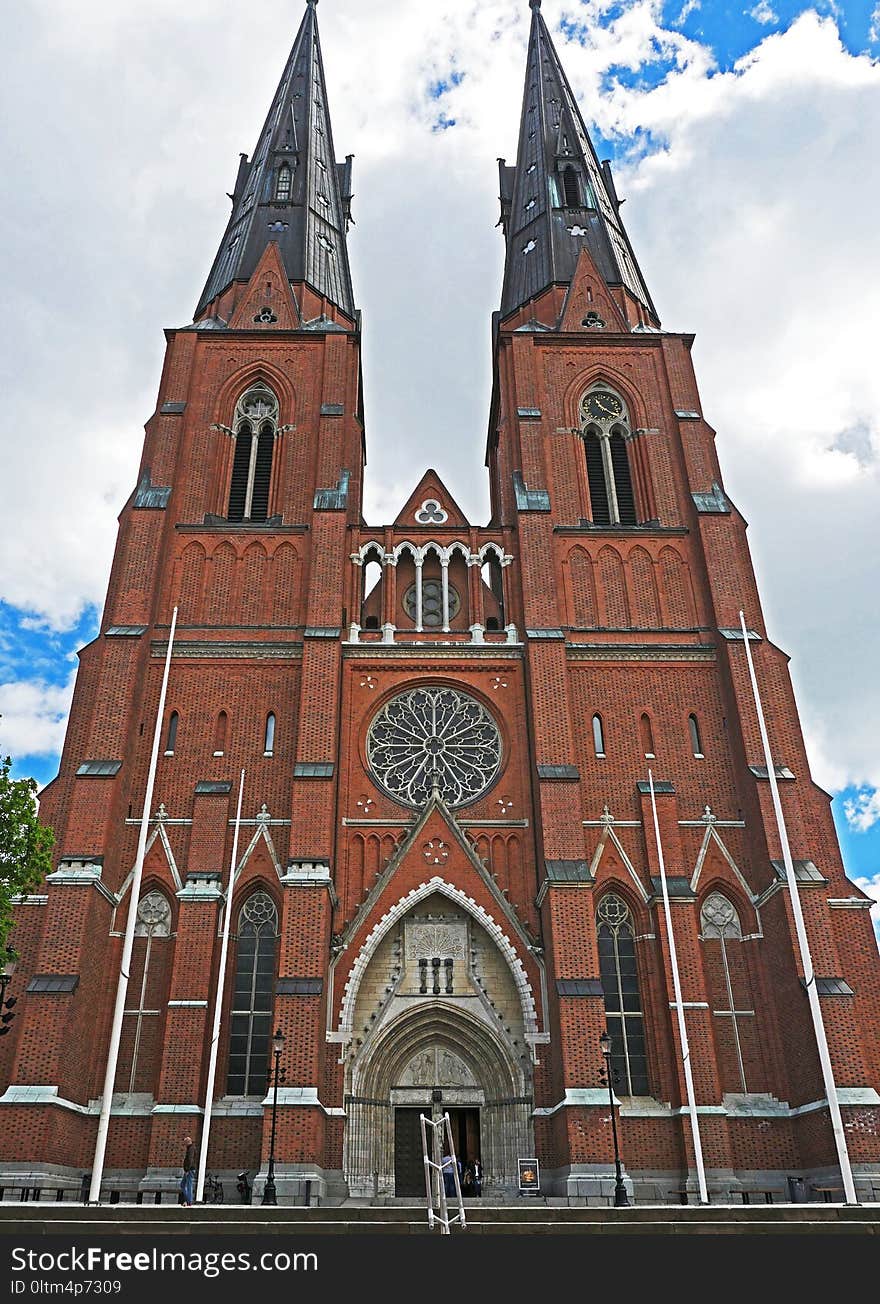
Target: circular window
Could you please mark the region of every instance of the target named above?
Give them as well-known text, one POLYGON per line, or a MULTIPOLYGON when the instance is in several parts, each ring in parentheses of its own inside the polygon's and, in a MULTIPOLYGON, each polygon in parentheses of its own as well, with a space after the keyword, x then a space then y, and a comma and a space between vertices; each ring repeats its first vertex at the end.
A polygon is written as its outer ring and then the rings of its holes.
POLYGON ((501 738, 496 724, 486 709, 471 696, 448 688, 419 688, 394 697, 374 718, 367 737, 367 758, 374 779, 394 800, 419 809, 427 803, 435 782, 444 801, 453 808, 474 801, 489 788, 497 776, 501 762, 501 738))
MULTIPOLYGON (((422 624, 425 629, 443 628, 442 585, 441 581, 428 579, 422 582, 422 624)), ((415 622, 417 616, 416 593, 416 586, 412 585, 407 591, 404 597, 404 608, 408 616, 415 622)), ((458 614, 461 605, 459 594, 451 584, 448 589, 449 619, 451 620, 458 614)))

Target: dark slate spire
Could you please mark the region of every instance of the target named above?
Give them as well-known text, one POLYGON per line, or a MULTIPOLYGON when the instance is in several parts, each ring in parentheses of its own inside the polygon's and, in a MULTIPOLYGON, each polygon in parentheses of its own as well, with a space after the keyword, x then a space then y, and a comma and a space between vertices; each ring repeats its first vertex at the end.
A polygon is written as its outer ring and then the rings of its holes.
POLYGON ((335 159, 316 12, 317 0, 307 0, 306 11, 251 162, 243 154, 234 193, 231 218, 197 309, 196 317, 235 280, 249 280, 269 242, 277 241, 290 282, 306 282, 351 317, 355 313, 346 238, 350 217, 351 185, 351 156, 341 165, 335 159))
POLYGON ((581 248, 586 246, 607 284, 622 284, 639 300, 656 320, 656 313, 619 215, 619 205, 608 165, 600 165, 541 12, 541 0, 529 0, 532 13, 523 107, 516 167, 509 167, 500 159, 502 221, 507 245, 501 312, 507 315, 555 283, 568 283, 572 279, 581 248))

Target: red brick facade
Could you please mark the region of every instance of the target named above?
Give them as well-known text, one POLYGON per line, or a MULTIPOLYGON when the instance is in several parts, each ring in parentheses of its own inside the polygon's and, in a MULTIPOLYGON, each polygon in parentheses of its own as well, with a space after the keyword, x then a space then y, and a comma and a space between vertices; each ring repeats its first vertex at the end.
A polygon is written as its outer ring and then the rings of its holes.
MULTIPOLYGON (((171 494, 132 496, 122 513, 103 626, 84 651, 58 779, 42 795, 60 864, 41 895, 19 906, 14 941, 23 956, 10 990, 22 997, 12 1034, 0 1043, 0 1170, 5 1182, 77 1187, 90 1167, 141 808, 172 607, 180 608, 163 731, 178 713, 177 739, 161 751, 141 896, 160 891, 171 909, 168 935, 135 941, 106 1168, 120 1187, 169 1185, 182 1153, 182 1135, 199 1132, 239 770, 247 772, 209 1169, 266 1169, 269 1103, 226 1095, 240 907, 258 887, 273 900, 279 918, 271 1025, 287 1037, 277 1147, 279 1175, 310 1177, 324 1199, 340 1198, 359 1181, 394 1173, 368 1137, 353 1134, 392 1101, 357 1096, 353 1084, 381 1079, 379 1059, 417 1016, 393 1002, 405 1000, 408 932, 424 901, 466 922, 472 947, 467 992, 453 998, 413 990, 407 1009, 418 1012, 411 1053, 458 1052, 475 1081, 448 1099, 517 1112, 518 1143, 533 1145, 550 1191, 570 1197, 605 1198, 611 1134, 597 1038, 605 1025, 595 910, 611 890, 630 908, 649 1092, 628 1096, 618 1085, 623 1156, 638 1198, 672 1200, 695 1185, 647 772, 662 784, 657 800, 709 1184, 717 1199, 745 1191, 840 1185, 742 642, 731 636, 742 608, 757 639, 752 642, 795 860, 818 867, 801 892, 817 975, 843 979, 852 993, 821 998, 851 1156, 861 1196, 880 1188, 880 970, 868 902, 844 875, 827 797, 812 781, 784 655, 766 634, 746 541, 745 521, 718 489, 714 508, 705 501, 722 483, 713 430, 702 417, 687 336, 635 328, 645 313, 625 288, 607 288, 585 249, 571 287, 554 286, 498 325, 488 459, 493 519, 485 528, 469 524, 434 472, 428 471, 395 523, 364 525, 359 324, 305 284, 290 284, 273 243, 249 282, 235 281, 207 312, 229 325, 170 331, 156 411, 146 426, 140 481, 171 494), (370 773, 368 731, 385 704, 414 687, 454 688, 474 698, 494 721, 502 744, 496 781, 474 801, 418 808, 394 800, 370 773), (581 430, 580 400, 601 383, 626 403, 636 527, 596 526, 581 430), (282 428, 275 438, 266 524, 227 521, 236 402, 260 383, 275 394, 282 428), (722 939, 705 934, 700 909, 719 892, 736 909, 739 933, 722 939), (418 560, 424 594, 450 593, 448 631, 412 614, 418 560), (361 1029, 357 1024, 386 946, 390 978, 361 1029), (33 975, 76 975, 75 990, 24 994, 33 975), (509 1099, 494 1100, 480 1073, 512 1076, 509 1099), (609 324, 600 332, 582 325, 587 304, 599 304, 609 324), (77 775, 86 761, 120 762, 114 775, 77 775), (381 582, 363 598, 366 566, 378 558, 381 582)), ((511 1187, 510 1163, 496 1160, 498 1189, 511 1187)))

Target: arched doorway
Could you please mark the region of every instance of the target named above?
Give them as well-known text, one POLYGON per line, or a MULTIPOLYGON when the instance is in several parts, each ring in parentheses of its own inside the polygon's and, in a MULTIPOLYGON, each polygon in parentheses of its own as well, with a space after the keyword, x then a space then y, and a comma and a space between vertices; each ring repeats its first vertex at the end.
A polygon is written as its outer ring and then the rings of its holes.
POLYGON ((532 1060, 524 1037, 521 1001, 507 961, 484 928, 447 899, 435 895, 392 928, 375 951, 360 985, 346 1073, 344 1171, 352 1196, 425 1196, 419 1113, 449 1112, 460 1157, 481 1160, 485 1194, 488 1198, 517 1189, 517 1159, 534 1153, 532 1121, 532 1060))

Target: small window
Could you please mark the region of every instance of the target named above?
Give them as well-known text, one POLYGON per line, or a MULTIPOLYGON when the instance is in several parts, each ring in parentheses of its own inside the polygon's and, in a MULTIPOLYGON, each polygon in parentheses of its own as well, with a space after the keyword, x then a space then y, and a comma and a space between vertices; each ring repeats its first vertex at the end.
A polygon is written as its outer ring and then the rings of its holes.
POLYGON ((600 715, 597 714, 593 716, 592 725, 594 748, 596 756, 601 758, 605 756, 605 746, 603 722, 600 715))
POLYGON ((654 759, 655 755, 655 751, 653 733, 650 717, 644 712, 641 717, 640 729, 641 741, 645 759, 654 759))
POLYGON ((698 721, 696 715, 692 713, 688 718, 690 737, 694 757, 702 759, 704 755, 702 745, 698 721))
POLYGON ((279 169, 277 176, 276 191, 276 201, 283 203, 289 202, 291 195, 291 189, 292 177, 291 170, 288 164, 284 163, 279 169))
POLYGON ((215 728, 214 745, 213 753, 216 758, 225 754, 228 726, 228 717, 226 711, 221 711, 218 716, 215 728))
POLYGON ((169 719, 166 740, 165 756, 170 756, 174 754, 175 750, 178 730, 179 719, 179 715, 176 711, 171 714, 169 719))
POLYGON ((276 718, 274 713, 269 713, 266 721, 264 745, 264 755, 268 756, 272 756, 274 752, 274 747, 276 724, 276 718))
POLYGON ((564 206, 571 208, 581 207, 581 199, 580 188, 576 171, 573 167, 567 165, 563 171, 564 206))

